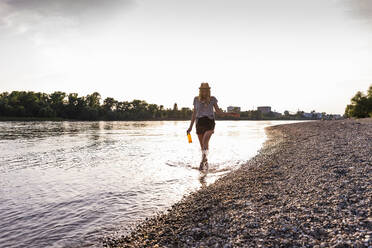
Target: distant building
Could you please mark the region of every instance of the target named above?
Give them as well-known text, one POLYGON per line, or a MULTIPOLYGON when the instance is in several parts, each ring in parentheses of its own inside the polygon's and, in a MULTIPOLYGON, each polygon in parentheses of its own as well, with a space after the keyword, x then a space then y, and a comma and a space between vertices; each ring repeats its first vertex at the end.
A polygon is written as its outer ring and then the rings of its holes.
POLYGON ((228 106, 227 108, 227 112, 240 112, 241 110, 241 108, 236 106, 228 106))
POLYGON ((262 113, 270 113, 271 111, 271 107, 269 106, 259 106, 261 107, 256 107, 258 108, 256 109, 262 113))

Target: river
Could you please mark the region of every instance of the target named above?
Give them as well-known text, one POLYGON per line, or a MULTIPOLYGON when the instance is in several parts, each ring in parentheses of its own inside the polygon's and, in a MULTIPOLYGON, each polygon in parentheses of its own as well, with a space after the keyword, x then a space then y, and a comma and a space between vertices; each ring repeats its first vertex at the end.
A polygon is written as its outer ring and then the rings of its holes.
POLYGON ((266 138, 264 127, 279 124, 290 123, 294 121, 217 121, 215 129, 209 144, 209 171, 205 174, 196 169, 201 159, 200 145, 193 127, 192 133, 193 143, 188 143, 186 133, 190 121, 149 121, 127 122, 123 121, 75 122, 66 121, 60 122, 0 122, 0 247, 69 247, 100 246, 101 238, 112 235, 119 235, 127 233, 131 225, 167 208, 187 194, 213 182, 220 176, 239 167, 258 152, 266 138))

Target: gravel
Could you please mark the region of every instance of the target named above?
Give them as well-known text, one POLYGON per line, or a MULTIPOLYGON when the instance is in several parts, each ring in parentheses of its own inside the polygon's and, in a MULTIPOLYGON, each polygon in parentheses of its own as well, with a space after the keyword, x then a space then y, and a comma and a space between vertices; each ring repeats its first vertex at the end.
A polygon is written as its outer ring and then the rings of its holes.
POLYGON ((325 121, 315 121, 273 126, 266 128, 269 138, 257 156, 248 161, 248 163, 218 179, 214 183, 188 195, 165 212, 160 213, 140 223, 127 236, 108 238, 102 243, 106 247, 277 247, 372 247, 372 217, 371 213, 372 185, 372 118, 325 121))

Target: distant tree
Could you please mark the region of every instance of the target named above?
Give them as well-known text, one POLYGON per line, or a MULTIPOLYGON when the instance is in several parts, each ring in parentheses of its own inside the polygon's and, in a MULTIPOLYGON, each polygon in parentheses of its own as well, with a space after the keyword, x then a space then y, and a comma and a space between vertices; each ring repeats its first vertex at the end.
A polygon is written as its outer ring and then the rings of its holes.
POLYGON ((38 117, 56 117, 56 112, 49 106, 44 106, 46 107, 42 107, 39 112, 38 117))
POLYGON ((77 93, 70 93, 67 98, 68 98, 68 102, 66 108, 66 112, 65 112, 68 118, 72 118, 73 119, 78 118, 79 115, 81 111, 80 112, 78 106, 79 102, 79 98, 77 93))
POLYGON ((357 92, 355 96, 351 99, 351 104, 347 105, 345 109, 345 116, 348 117, 354 117, 359 118, 372 117, 372 84, 367 91, 367 94, 365 94, 360 91, 357 92))
POLYGON ((98 109, 100 106, 101 95, 97 92, 95 92, 91 94, 86 96, 86 99, 88 107, 95 109, 98 109))
POLYGON ((118 118, 117 115, 116 111, 118 106, 118 101, 111 97, 107 97, 103 102, 102 109, 101 107, 99 112, 101 117, 102 115, 104 119, 110 120, 114 120, 118 118))
POLYGON ((116 108, 117 102, 114 98, 108 97, 104 100, 103 104, 103 108, 106 112, 110 112, 115 110, 116 108))
POLYGON ((57 117, 58 116, 61 117, 65 117, 65 104, 64 100, 66 96, 66 93, 59 91, 55 91, 57 92, 52 93, 49 98, 50 106, 55 112, 57 117))
POLYGON ((149 114, 151 117, 152 118, 156 118, 159 108, 158 107, 156 104, 149 104, 148 107, 149 114))
POLYGON ((177 103, 174 103, 173 108, 170 112, 169 110, 168 117, 173 118, 178 118, 179 116, 178 108, 177 103))
POLYGON ((302 119, 303 117, 304 111, 302 111, 298 110, 295 115, 296 119, 302 119))
POLYGON ((159 106, 159 111, 157 115, 161 118, 164 118, 165 113, 164 112, 164 106, 162 105, 159 106))
POLYGON ((182 109, 181 107, 181 118, 183 118, 187 119, 191 118, 192 112, 193 111, 189 108, 187 108, 183 107, 182 109))
POLYGON ((6 115, 10 116, 10 107, 8 103, 9 103, 8 100, 9 93, 8 92, 4 92, 0 94, 0 115, 2 116, 6 116, 6 115))
POLYGON ((78 104, 78 94, 76 93, 70 93, 68 96, 68 105, 75 106, 79 105, 78 104))

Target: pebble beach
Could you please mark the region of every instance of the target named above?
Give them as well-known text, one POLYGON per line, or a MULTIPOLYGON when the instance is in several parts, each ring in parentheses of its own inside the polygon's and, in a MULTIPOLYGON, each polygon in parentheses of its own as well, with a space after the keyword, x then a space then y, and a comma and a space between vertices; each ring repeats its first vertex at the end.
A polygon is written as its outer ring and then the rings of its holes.
POLYGON ((167 211, 159 213, 135 226, 127 236, 108 238, 102 243, 106 247, 277 247, 372 247, 372 118, 325 121, 314 121, 266 127, 268 139, 257 155, 239 168, 223 176, 211 184, 183 197, 181 201, 171 206, 167 211))

